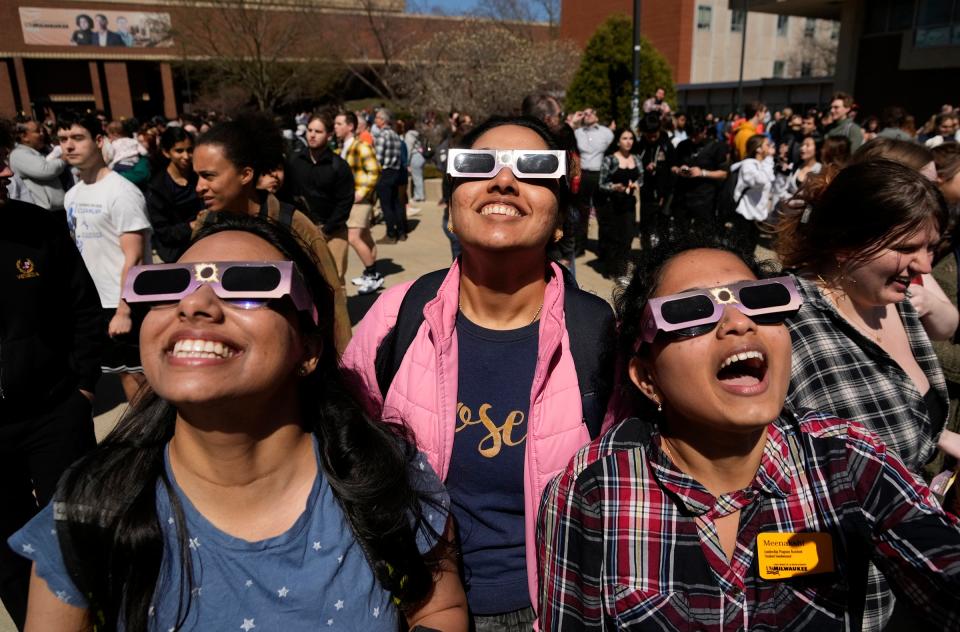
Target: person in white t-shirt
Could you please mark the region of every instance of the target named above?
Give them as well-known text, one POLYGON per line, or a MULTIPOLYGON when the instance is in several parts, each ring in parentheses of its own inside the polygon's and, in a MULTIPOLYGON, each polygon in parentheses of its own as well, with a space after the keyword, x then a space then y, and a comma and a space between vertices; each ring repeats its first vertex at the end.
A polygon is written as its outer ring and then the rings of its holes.
POLYGON ((82 117, 63 116, 58 122, 58 137, 64 160, 77 170, 78 182, 66 193, 64 202, 68 222, 84 261, 96 285, 104 312, 104 324, 111 339, 103 353, 102 370, 106 373, 118 373, 127 399, 131 399, 143 381, 137 341, 138 333, 128 305, 120 299, 120 291, 125 277, 131 266, 151 262, 150 239, 151 226, 147 217, 145 198, 136 186, 108 168, 101 153, 104 140, 101 122, 92 116, 82 117))

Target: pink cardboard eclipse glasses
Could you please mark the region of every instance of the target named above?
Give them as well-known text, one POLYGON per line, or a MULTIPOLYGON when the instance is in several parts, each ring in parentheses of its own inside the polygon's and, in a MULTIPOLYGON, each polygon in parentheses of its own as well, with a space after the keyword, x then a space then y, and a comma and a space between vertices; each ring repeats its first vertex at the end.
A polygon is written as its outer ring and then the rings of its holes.
POLYGON ((693 290, 672 295, 649 299, 643 313, 638 344, 653 342, 659 333, 688 337, 699 336, 712 330, 720 319, 726 306, 730 305, 759 324, 779 324, 798 310, 803 302, 793 278, 788 275, 769 279, 744 281, 714 288, 693 290))
POLYGON ((245 309, 257 309, 265 306, 272 300, 289 297, 297 309, 310 315, 314 324, 318 324, 317 309, 295 264, 291 261, 234 261, 175 264, 141 265, 132 267, 127 274, 121 298, 130 304, 154 304, 178 301, 196 291, 203 285, 209 285, 219 298, 237 307, 245 309))

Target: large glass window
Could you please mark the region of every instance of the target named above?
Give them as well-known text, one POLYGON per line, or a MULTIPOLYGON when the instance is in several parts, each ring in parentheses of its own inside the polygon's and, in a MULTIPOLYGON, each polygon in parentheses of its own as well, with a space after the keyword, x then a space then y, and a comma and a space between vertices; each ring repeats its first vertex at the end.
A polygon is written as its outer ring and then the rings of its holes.
POLYGON ((802 62, 801 66, 800 75, 802 77, 812 77, 812 69, 813 67, 811 62, 802 62))
POLYGON ((712 7, 705 5, 698 6, 697 19, 697 26, 698 30, 705 30, 709 31, 711 27, 712 17, 712 7))
POLYGON ((731 32, 743 32, 746 20, 746 13, 742 10, 732 10, 731 21, 731 32))
POLYGON ((805 21, 804 28, 804 37, 809 38, 814 37, 816 29, 816 19, 807 17, 805 21))
POLYGON ((954 10, 955 0, 920 0, 917 13, 917 25, 915 39, 915 46, 920 47, 931 47, 946 46, 956 43, 955 33, 957 25, 952 23, 955 19, 960 24, 960 20, 954 10))
POLYGON ((774 61, 773 68, 773 78, 780 78, 784 77, 785 71, 785 61, 774 61))
POLYGON ((950 23, 952 17, 954 0, 921 0, 919 4, 919 9, 917 19, 917 26, 921 27, 926 26, 936 26, 950 23))
POLYGON ((777 15, 777 35, 781 37, 786 36, 788 32, 789 20, 789 16, 785 15, 777 15))

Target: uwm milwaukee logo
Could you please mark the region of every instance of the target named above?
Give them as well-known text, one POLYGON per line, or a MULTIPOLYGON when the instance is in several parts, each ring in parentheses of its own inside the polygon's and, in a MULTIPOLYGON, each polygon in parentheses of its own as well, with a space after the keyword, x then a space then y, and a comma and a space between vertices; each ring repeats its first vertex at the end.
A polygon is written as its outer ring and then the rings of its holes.
POLYGON ((21 280, 37 277, 39 276, 35 265, 31 259, 26 258, 16 260, 16 266, 18 273, 17 278, 21 280))

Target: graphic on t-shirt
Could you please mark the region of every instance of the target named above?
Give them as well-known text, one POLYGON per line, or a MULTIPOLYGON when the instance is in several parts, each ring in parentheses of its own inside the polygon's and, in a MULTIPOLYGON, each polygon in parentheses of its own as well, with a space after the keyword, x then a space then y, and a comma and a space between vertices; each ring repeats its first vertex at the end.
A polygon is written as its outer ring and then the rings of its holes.
POLYGON ((477 449, 480 455, 492 459, 499 455, 503 446, 514 447, 523 444, 526 438, 526 428, 519 429, 526 421, 525 412, 516 410, 510 411, 505 417, 503 423, 499 425, 488 414, 493 406, 487 403, 481 404, 478 410, 478 415, 474 419, 472 410, 462 402, 458 402, 457 411, 457 417, 458 421, 455 432, 458 433, 472 426, 480 424, 488 432, 480 440, 477 445, 477 449), (521 432, 522 436, 515 436, 521 432))

